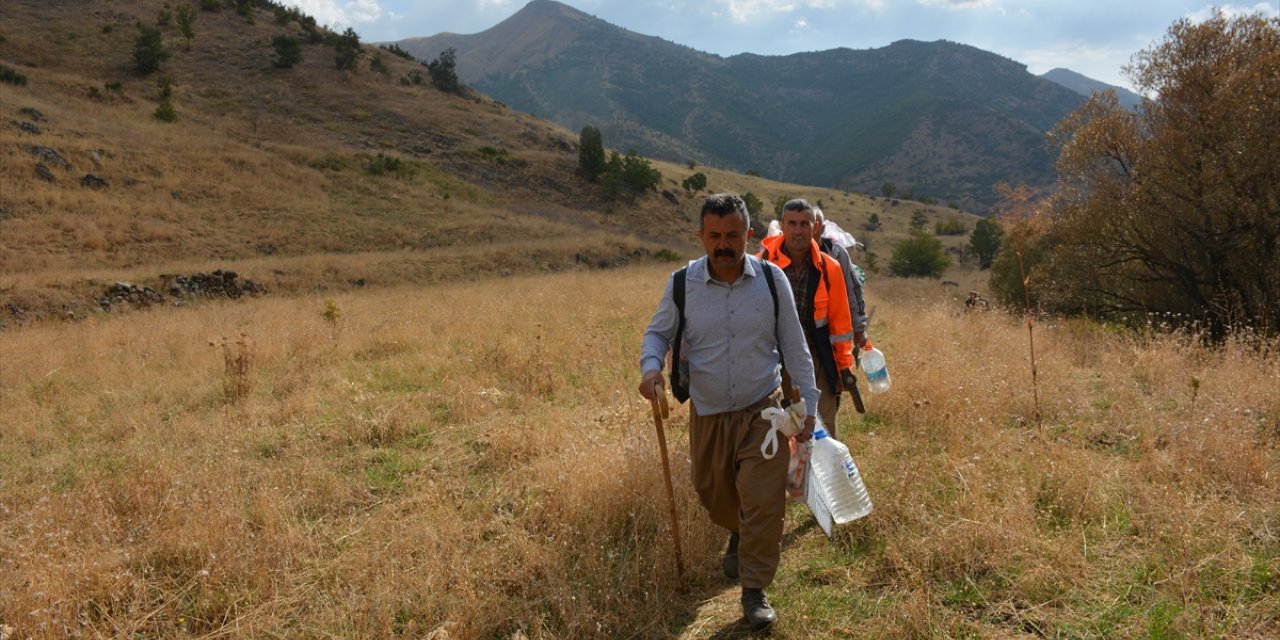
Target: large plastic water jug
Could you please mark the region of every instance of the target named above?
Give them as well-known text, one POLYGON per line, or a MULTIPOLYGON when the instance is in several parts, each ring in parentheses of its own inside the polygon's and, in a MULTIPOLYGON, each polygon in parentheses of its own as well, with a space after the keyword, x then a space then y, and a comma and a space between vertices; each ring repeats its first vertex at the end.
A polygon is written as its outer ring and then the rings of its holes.
POLYGON ((814 432, 809 463, 816 486, 809 489, 819 491, 825 505, 838 525, 866 516, 872 511, 872 503, 858 471, 846 446, 828 435, 825 429, 819 428, 814 432))

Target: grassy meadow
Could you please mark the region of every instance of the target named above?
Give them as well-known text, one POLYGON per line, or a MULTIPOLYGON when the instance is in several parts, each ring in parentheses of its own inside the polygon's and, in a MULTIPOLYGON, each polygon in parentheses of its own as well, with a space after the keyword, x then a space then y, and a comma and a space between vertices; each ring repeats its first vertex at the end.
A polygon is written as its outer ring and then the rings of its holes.
MULTIPOLYGON (((16 327, 0 332, 0 634, 18 638, 740 638, 738 592, 718 571, 724 533, 709 524, 688 484, 686 408, 678 407, 667 424, 687 571, 676 576, 652 416, 636 392, 638 344, 671 264, 167 308, 16 327)), ((826 539, 801 505, 791 505, 780 574, 770 592, 780 615, 776 638, 1268 638, 1280 635, 1280 364, 1274 347, 1237 341, 1209 351, 1182 337, 1124 334, 1082 321, 1037 323, 1038 414, 1031 384, 1025 322, 1000 312, 965 314, 958 289, 881 277, 871 281, 872 339, 886 352, 895 385, 889 393, 868 397, 865 417, 842 411, 840 428, 869 486, 876 511, 826 539)))

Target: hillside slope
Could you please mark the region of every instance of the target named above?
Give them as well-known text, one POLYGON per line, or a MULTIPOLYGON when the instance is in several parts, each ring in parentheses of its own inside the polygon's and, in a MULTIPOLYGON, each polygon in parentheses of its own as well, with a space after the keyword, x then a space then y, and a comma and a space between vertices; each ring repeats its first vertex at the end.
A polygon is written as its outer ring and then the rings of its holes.
POLYGON ((420 59, 432 60, 448 47, 456 49, 459 75, 472 86, 515 108, 552 120, 574 132, 587 124, 601 128, 608 143, 675 162, 694 161, 748 171, 783 181, 835 187, 860 192, 877 192, 885 181, 920 195, 973 208, 987 208, 998 199, 991 185, 1004 181, 1048 187, 1054 180, 1053 159, 1043 134, 1084 101, 1077 93, 1027 72, 1024 65, 989 52, 951 42, 900 41, 880 49, 860 51, 844 49, 779 56, 740 55, 724 58, 617 27, 552 0, 536 0, 488 31, 470 35, 447 34, 402 40, 396 43, 420 59))
MULTIPOLYGON (((615 201, 577 175, 577 134, 509 108, 469 88, 459 96, 434 89, 424 66, 366 44, 353 70, 337 69, 331 33, 311 43, 306 17, 295 12, 278 21, 268 2, 246 17, 231 8, 196 14, 189 50, 172 14, 160 33, 169 57, 154 74, 139 75, 132 60, 141 25, 157 25, 166 2, 105 0, 86 12, 84 3, 20 0, 0 4, 0 63, 27 78, 26 85, 0 85, 0 327, 51 317, 84 317, 103 310, 102 299, 119 283, 156 290, 168 302, 188 302, 167 295, 179 277, 227 270, 280 294, 618 266, 625 263, 697 255, 695 212, 702 196, 679 187, 694 168, 655 161, 664 179, 655 191, 615 201), (291 68, 276 68, 273 41, 282 36, 300 41, 303 60, 291 68), (175 122, 157 120, 164 78, 168 78, 175 122)), ((839 190, 804 188, 698 165, 709 178, 707 190, 755 193, 771 215, 776 199, 803 196, 822 202, 831 216, 883 255, 906 233, 906 218, 920 209, 936 220, 973 217, 952 209, 878 201, 839 190), (858 229, 875 212, 883 228, 865 236, 858 229)), ((150 304, 145 297, 110 309, 150 304)), ((957 252, 963 237, 945 239, 957 252)))
POLYGON ((477 94, 451 95, 431 87, 426 68, 371 46, 363 46, 354 70, 338 70, 332 45, 310 41, 301 20, 277 21, 267 6, 243 16, 229 7, 217 12, 197 11, 189 50, 172 15, 161 31, 169 57, 155 74, 139 75, 132 60, 141 25, 155 25, 170 5, 159 1, 78 3, 17 0, 0 4, 0 63, 26 77, 26 85, 0 84, 0 278, 0 299, 12 319, 56 309, 74 315, 94 306, 87 297, 120 278, 160 286, 159 275, 228 267, 275 290, 314 289, 613 265, 649 256, 661 247, 687 244, 683 193, 669 199, 652 192, 621 208, 576 176, 576 136, 477 94), (292 68, 275 68, 272 40, 283 35, 302 42, 302 61, 292 68), (157 120, 162 78, 169 78, 176 122, 157 120))

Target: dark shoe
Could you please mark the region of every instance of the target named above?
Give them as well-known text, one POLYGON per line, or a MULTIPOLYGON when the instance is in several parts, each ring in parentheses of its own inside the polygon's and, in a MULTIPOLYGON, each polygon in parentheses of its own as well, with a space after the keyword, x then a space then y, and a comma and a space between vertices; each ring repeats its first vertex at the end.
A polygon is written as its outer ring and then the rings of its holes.
POLYGON ((741 598, 744 616, 750 629, 754 631, 764 630, 776 622, 776 615, 762 589, 755 589, 743 587, 741 598))
POLYGON ((726 577, 734 580, 738 580, 739 574, 738 555, 739 533, 735 531, 730 534, 728 546, 723 559, 722 564, 723 571, 726 577))

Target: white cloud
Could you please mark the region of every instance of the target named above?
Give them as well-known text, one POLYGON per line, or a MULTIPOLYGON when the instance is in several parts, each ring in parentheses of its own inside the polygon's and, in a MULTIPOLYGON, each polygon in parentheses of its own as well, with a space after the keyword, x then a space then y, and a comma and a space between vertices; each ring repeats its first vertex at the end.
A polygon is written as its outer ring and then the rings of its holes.
POLYGON ((1026 64, 1030 73, 1040 75, 1054 68, 1066 68, 1089 77, 1117 86, 1128 87, 1129 83, 1123 77, 1121 66, 1128 61, 1133 51, 1123 46, 1115 45, 1103 45, 1081 41, 1063 42, 1021 51, 1014 55, 1016 59, 1026 64))
POLYGON ((926 6, 936 6, 958 10, 976 9, 994 5, 994 0, 917 0, 919 4, 926 6))
MULTIPOLYGON (((1280 11, 1274 3, 1258 3, 1251 6, 1228 4, 1215 6, 1227 19, 1249 15, 1260 14, 1264 17, 1271 18, 1280 16, 1280 11)), ((1202 8, 1186 16, 1193 22, 1200 23, 1209 19, 1214 15, 1215 5, 1207 5, 1202 8)))
MULTIPOLYGON (((883 6, 885 0, 718 0, 713 3, 722 5, 725 13, 737 23, 742 24, 754 21, 758 17, 767 20, 781 14, 791 14, 803 9, 813 9, 830 10, 839 8, 841 4, 864 4, 876 8, 883 6)), ((720 14, 719 10, 713 13, 720 14)))
POLYGON ((307 14, 316 19, 319 24, 334 26, 351 26, 362 23, 370 23, 392 16, 390 12, 382 6, 381 0, 286 0, 285 4, 297 7, 307 14))

